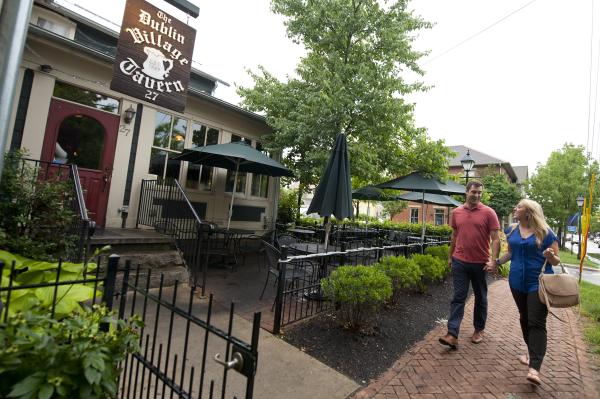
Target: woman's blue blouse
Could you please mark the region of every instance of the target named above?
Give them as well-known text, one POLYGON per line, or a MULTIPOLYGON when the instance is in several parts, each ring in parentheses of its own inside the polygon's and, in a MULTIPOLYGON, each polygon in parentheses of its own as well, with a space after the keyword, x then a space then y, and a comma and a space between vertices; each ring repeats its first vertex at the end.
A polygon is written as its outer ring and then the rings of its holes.
MULTIPOLYGON (((508 244, 511 250, 511 262, 509 274, 509 284, 511 288, 524 293, 536 292, 539 288, 538 277, 545 258, 542 254, 544 250, 551 246, 553 242, 558 239, 551 229, 548 229, 548 233, 543 240, 541 246, 538 248, 533 234, 526 238, 522 238, 518 226, 508 237, 508 244)), ((549 262, 544 273, 554 273, 549 262)), ((508 235, 512 227, 508 227, 504 233, 508 235)))

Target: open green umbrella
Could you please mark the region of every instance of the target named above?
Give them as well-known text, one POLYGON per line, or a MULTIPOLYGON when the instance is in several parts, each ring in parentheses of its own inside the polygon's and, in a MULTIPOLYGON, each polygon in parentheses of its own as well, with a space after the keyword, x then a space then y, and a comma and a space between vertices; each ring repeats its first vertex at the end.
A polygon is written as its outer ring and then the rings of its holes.
POLYGON ((393 196, 386 195, 383 190, 373 186, 369 185, 356 189, 352 191, 352 199, 362 201, 367 201, 367 216, 370 216, 369 212, 370 210, 370 201, 394 201, 398 199, 393 196))
MULTIPOLYGON (((377 188, 395 189, 421 193, 421 201, 424 207, 426 194, 465 194, 465 187, 455 182, 448 180, 450 181, 443 182, 435 177, 429 178, 418 172, 413 172, 408 175, 401 177, 376 185, 377 188)), ((421 240, 424 241, 425 231, 425 212, 423 212, 422 225, 422 231, 421 240)))
POLYGON ((334 147, 309 207, 307 213, 316 213, 325 218, 325 246, 328 242, 330 226, 329 221, 330 216, 334 215, 338 219, 343 219, 351 216, 353 212, 350 172, 350 166, 347 148, 347 142, 344 134, 338 134, 334 147))
POLYGON ((219 144, 186 149, 180 154, 170 159, 176 160, 187 161, 198 164, 222 168, 235 171, 233 188, 228 218, 227 229, 229 229, 231 220, 234 197, 236 190, 238 172, 247 172, 277 177, 278 176, 286 176, 293 177, 293 173, 283 165, 247 144, 246 142, 230 142, 232 143, 219 144))
POLYGON ((376 185, 375 187, 382 189, 394 189, 433 194, 465 194, 465 186, 459 184, 450 180, 443 182, 435 177, 429 178, 418 172, 413 172, 408 175, 401 177, 376 185))
MULTIPOLYGON (((424 202, 428 204, 451 206, 457 207, 462 205, 462 203, 446 195, 433 194, 429 194, 425 194, 424 202)), ((407 201, 419 202, 423 202, 422 193, 414 192, 407 192, 409 193, 402 194, 395 197, 395 199, 407 201)))

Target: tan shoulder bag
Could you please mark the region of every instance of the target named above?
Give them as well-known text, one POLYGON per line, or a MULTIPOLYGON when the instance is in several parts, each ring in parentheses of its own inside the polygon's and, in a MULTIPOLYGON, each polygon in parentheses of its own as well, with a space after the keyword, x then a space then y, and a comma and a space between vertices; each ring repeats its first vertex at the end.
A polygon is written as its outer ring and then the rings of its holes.
POLYGON ((571 307, 579 304, 579 286, 577 278, 569 274, 562 263, 559 264, 563 272, 552 274, 545 274, 544 270, 547 264, 547 259, 540 270, 539 281, 539 290, 538 292, 540 301, 548 307, 562 308, 571 307))

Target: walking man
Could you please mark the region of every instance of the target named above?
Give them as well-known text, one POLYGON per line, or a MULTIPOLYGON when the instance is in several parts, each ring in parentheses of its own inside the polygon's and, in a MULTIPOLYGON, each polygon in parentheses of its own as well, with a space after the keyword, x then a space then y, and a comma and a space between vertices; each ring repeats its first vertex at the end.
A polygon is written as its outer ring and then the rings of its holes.
POLYGON ((448 329, 447 334, 439 339, 440 343, 453 349, 457 348, 459 332, 470 283, 472 286, 475 298, 473 321, 475 330, 471 338, 472 342, 477 344, 483 341, 485 325, 487 317, 487 291, 486 272, 495 272, 497 265, 500 248, 499 231, 500 227, 498 219, 494 210, 480 202, 483 189, 482 183, 476 180, 470 180, 466 188, 466 202, 452 212, 450 222, 452 233, 448 264, 452 271, 454 290, 454 295, 451 303, 450 314, 447 325, 448 329), (492 243, 492 255, 490 258, 490 239, 492 243))

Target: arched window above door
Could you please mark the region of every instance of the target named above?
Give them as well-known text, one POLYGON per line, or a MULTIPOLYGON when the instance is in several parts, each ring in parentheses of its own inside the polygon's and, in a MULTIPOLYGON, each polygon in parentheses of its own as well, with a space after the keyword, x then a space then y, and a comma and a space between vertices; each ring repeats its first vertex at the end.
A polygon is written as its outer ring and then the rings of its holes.
POLYGON ((101 169, 101 164, 104 146, 105 136, 105 130, 102 124, 94 118, 84 115, 73 115, 66 118, 61 122, 58 133, 55 150, 54 162, 74 164, 81 168, 92 169, 101 169))

